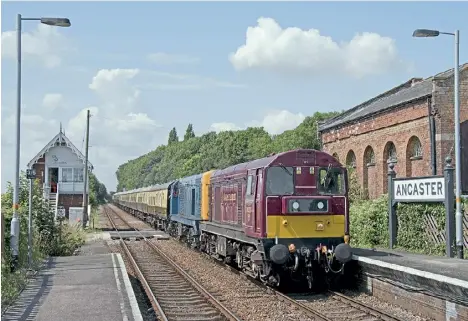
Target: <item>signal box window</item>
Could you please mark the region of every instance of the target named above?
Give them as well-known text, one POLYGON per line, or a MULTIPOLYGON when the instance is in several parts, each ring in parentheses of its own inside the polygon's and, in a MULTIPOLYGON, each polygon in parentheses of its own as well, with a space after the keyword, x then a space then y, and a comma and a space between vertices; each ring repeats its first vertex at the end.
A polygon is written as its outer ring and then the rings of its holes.
POLYGON ((62 168, 62 182, 72 182, 73 180, 73 168, 62 168))
POLYGON ((83 182, 84 180, 84 169, 82 168, 74 168, 74 181, 77 182, 83 182))
POLYGON ((345 194, 344 174, 342 170, 338 168, 334 168, 328 167, 330 168, 320 168, 319 173, 318 180, 319 178, 318 185, 319 193, 322 194, 341 195, 345 194))

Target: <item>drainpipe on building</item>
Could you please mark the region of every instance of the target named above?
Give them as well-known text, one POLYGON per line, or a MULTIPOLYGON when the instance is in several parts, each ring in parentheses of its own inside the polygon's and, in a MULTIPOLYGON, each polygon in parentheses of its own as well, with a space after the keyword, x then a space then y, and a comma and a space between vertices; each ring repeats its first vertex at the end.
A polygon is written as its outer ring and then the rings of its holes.
POLYGON ((429 132, 431 151, 431 159, 432 175, 437 175, 436 146, 436 127, 435 120, 434 116, 432 112, 432 102, 431 98, 428 98, 428 110, 429 128, 429 132))

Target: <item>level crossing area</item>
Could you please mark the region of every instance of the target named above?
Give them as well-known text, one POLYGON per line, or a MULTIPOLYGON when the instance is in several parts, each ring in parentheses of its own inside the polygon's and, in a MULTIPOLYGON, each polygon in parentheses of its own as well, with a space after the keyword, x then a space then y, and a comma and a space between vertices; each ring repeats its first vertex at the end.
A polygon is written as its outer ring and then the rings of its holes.
POLYGON ((347 266, 345 276, 349 278, 341 289, 325 290, 320 293, 285 291, 270 288, 248 277, 241 277, 242 272, 198 253, 162 232, 151 228, 148 224, 112 205, 102 208, 100 228, 104 231, 79 250, 76 256, 49 259, 44 267, 25 288, 18 299, 2 316, 2 320, 326 320, 342 320, 343 315, 337 312, 336 306, 347 312, 347 320, 406 320, 468 320, 468 265, 465 260, 412 254, 397 251, 353 248, 353 259, 347 266), (258 314, 252 315, 252 309, 257 309, 258 314))

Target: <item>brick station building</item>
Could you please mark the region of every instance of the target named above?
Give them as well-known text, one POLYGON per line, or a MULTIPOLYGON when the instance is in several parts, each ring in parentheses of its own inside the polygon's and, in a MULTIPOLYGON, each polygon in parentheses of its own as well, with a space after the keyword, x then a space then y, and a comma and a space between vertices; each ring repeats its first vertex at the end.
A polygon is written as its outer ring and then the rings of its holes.
MULTIPOLYGON (((398 177, 408 177, 434 175, 442 175, 446 156, 450 154, 455 166, 454 141, 454 79, 453 68, 426 79, 413 78, 404 83, 350 109, 338 116, 319 124, 319 133, 324 151, 331 153, 344 164, 354 167, 364 190, 369 198, 375 198, 387 192, 387 172, 389 159, 396 162, 395 169, 398 177)), ((462 193, 468 193, 468 62, 460 67, 460 110, 462 163, 462 193)))

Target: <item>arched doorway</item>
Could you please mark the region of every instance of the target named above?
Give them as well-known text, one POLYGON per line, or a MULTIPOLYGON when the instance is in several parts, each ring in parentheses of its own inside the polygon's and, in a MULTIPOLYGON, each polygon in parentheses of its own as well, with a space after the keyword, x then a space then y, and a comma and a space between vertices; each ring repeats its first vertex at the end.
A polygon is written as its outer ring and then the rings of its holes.
POLYGON ((388 164, 391 162, 396 164, 398 160, 396 147, 392 141, 390 141, 386 143, 383 153, 382 162, 383 174, 382 172, 383 180, 383 193, 387 193, 388 191, 388 164))
POLYGON ((371 146, 367 146, 364 152, 363 159, 363 190, 365 198, 372 198, 375 193, 375 184, 369 188, 369 178, 372 182, 375 172, 375 154, 373 149, 371 146))

